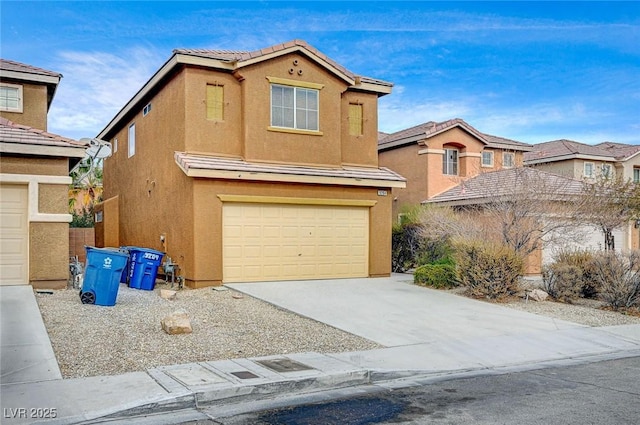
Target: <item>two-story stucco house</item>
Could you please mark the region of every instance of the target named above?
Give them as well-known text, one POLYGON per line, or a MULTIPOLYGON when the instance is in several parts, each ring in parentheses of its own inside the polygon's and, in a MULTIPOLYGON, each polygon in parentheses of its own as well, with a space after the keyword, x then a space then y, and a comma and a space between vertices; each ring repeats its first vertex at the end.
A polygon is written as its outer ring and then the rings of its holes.
MULTIPOLYGON (((633 145, 609 142, 591 145, 569 140, 557 140, 534 145, 532 151, 525 154, 524 165, 580 180, 590 181, 602 176, 619 177, 624 181, 630 180, 636 183, 640 183, 640 145, 633 145)), ((637 223, 633 222, 624 228, 617 229, 613 234, 617 249, 640 249, 640 234, 637 223)), ((598 246, 603 244, 602 235, 595 231, 588 246, 598 246)))
POLYGON ((405 187, 404 177, 377 165, 378 98, 391 92, 392 84, 352 73, 305 42, 296 40, 253 52, 176 49, 171 57, 106 126, 97 137, 112 142, 114 153, 104 164, 104 203, 99 207, 96 240, 107 246, 134 245, 162 250, 177 263, 188 287, 200 287, 229 282, 380 276, 390 275, 392 188, 405 187))
POLYGON ((30 284, 37 288, 50 288, 57 289, 66 287, 69 273, 69 224, 71 216, 68 212, 68 186, 71 182, 69 172, 84 155, 85 144, 47 132, 47 114, 62 75, 58 73, 0 58, 0 285, 30 284))
POLYGON ((378 145, 380 165, 388 168, 404 176, 407 180, 406 188, 394 188, 393 195, 395 200, 393 208, 394 218, 400 213, 405 205, 417 205, 457 185, 462 181, 486 172, 522 166, 524 152, 531 150, 531 145, 524 143, 482 133, 461 119, 458 118, 442 122, 429 122, 390 134, 380 133, 378 145))

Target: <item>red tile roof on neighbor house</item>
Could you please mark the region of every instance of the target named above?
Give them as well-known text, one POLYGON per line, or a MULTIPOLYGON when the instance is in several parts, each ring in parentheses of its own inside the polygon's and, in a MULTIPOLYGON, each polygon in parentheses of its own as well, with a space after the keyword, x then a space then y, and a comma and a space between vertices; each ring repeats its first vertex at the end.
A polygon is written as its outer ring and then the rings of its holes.
POLYGON ((449 205, 469 205, 486 203, 514 193, 522 187, 532 189, 541 196, 548 195, 555 196, 559 200, 581 194, 583 190, 583 182, 533 168, 525 167, 520 167, 483 173, 464 181, 458 185, 442 193, 422 202, 423 203, 435 203, 449 205))
POLYGON ((278 44, 258 50, 252 51, 224 50, 194 49, 174 49, 173 53, 189 55, 219 60, 232 63, 237 63, 241 67, 243 62, 261 58, 261 57, 288 50, 297 47, 308 52, 317 57, 348 77, 353 80, 359 77, 364 82, 368 82, 383 85, 392 86, 392 83, 368 77, 356 75, 321 52, 303 40, 296 39, 284 43, 278 44))
POLYGON ((406 182, 405 178, 394 172, 385 168, 355 167, 327 168, 308 166, 256 163, 252 163, 239 159, 224 158, 207 155, 193 154, 186 152, 175 152, 174 157, 175 161, 188 175, 199 170, 205 170, 235 173, 231 178, 235 178, 247 180, 258 179, 256 175, 281 175, 336 178, 345 178, 355 180, 375 180, 381 182, 406 182))
POLYGON ((0 70, 10 71, 31 74, 62 78, 62 74, 40 68, 30 65, 10 60, 4 59, 0 59, 0 70))
POLYGON ((431 121, 390 134, 384 135, 384 133, 379 134, 378 147, 379 151, 387 150, 428 139, 429 138, 453 128, 458 127, 464 130, 486 144, 488 148, 498 148, 525 151, 531 150, 532 146, 522 142, 483 133, 473 127, 460 118, 455 118, 447 121, 439 122, 431 121))
POLYGON ((17 124, 3 117, 0 117, 0 143, 6 143, 27 145, 65 147, 85 149, 88 145, 82 142, 67 138, 41 130, 30 127, 25 125, 17 124))

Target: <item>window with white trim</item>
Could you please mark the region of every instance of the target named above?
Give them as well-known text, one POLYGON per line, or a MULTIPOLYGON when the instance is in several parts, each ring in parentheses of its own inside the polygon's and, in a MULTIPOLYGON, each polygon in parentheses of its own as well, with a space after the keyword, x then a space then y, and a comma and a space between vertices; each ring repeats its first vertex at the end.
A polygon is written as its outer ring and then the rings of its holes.
POLYGON ((10 112, 23 113, 23 88, 21 85, 9 84, 4 84, 0 84, 0 110, 10 112))
POLYGON ((151 103, 148 103, 143 109, 143 116, 145 116, 149 113, 151 112, 151 107, 152 109, 151 103))
POLYGON ((612 172, 612 168, 611 164, 602 164, 601 169, 601 175, 605 178, 609 178, 613 176, 612 172))
POLYGON ((319 90, 300 87, 296 87, 273 84, 271 86, 271 127, 278 127, 302 130, 319 131, 319 109, 318 104, 319 94, 319 90))
POLYGON ((482 164, 481 162, 482 167, 493 167, 494 163, 494 153, 491 151, 483 151, 482 154, 482 164))
POLYGON ((116 153, 118 150, 118 139, 116 138, 114 138, 112 143, 113 149, 113 153, 116 153))
POLYGON ((633 182, 636 183, 640 183, 640 168, 636 167, 634 167, 633 170, 633 182))
POLYGON ((133 123, 129 126, 128 131, 128 156, 129 158, 135 155, 136 145, 135 123, 133 123))
POLYGON ((458 149, 444 149, 443 164, 443 174, 448 175, 458 175, 458 149))
POLYGON ((515 161, 515 157, 514 153, 508 152, 503 152, 503 167, 506 168, 510 168, 514 167, 515 161))
POLYGON ((588 178, 594 177, 594 163, 590 162, 585 162, 584 164, 584 168, 583 175, 588 178))

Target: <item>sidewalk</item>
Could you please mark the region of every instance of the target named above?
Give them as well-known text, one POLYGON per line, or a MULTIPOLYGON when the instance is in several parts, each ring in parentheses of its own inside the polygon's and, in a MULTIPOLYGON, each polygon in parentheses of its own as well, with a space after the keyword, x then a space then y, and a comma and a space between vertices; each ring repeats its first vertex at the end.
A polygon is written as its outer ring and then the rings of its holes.
MULTIPOLYGON (((376 385, 391 387, 474 374, 506 372, 640 355, 640 325, 619 326, 607 328, 591 328, 515 311, 511 317, 508 309, 445 294, 445 298, 428 298, 445 310, 432 308, 429 316, 422 315, 410 329, 403 318, 412 314, 412 305, 424 307, 425 300, 417 301, 413 288, 394 279, 367 279, 366 283, 370 298, 365 298, 377 319, 370 325, 374 328, 386 323, 387 332, 378 336, 396 344, 383 349, 335 354, 304 353, 260 358, 240 359, 167 366, 123 375, 64 380, 57 378, 46 368, 40 368, 41 376, 25 375, 24 380, 5 381, 5 362, 3 368, 0 403, 3 424, 16 424, 45 422, 55 424, 98 423, 108 418, 129 421, 131 416, 183 409, 198 413, 203 407, 210 414, 223 415, 225 410, 237 405, 291 395, 341 388, 376 385), (447 312, 447 320, 462 334, 455 336, 441 328, 435 335, 427 328, 442 326, 437 316, 447 312), (492 315, 500 316, 507 325, 499 326, 488 319, 492 315), (458 318, 450 312, 450 303, 457 303, 458 318), (432 323, 418 325, 428 316, 432 323)), ((300 295, 296 290, 305 291, 312 297, 318 286, 324 286, 325 297, 310 298, 307 314, 312 315, 312 303, 320 313, 328 308, 322 302, 336 302, 332 297, 344 297, 345 285, 351 284, 352 296, 362 301, 359 281, 304 282, 300 290, 295 283, 271 283, 271 291, 259 284, 233 285, 236 290, 263 291, 262 298, 273 304, 277 294, 283 304, 300 295)), ((11 348, 9 335, 17 332, 26 319, 5 321, 7 315, 18 314, 13 310, 4 308, 7 302, 17 303, 2 287, 2 357, 4 362, 6 350, 11 348)), ((371 332, 364 319, 341 323, 363 333, 371 332)), ((30 302, 28 296, 19 302, 33 303, 28 322, 41 320, 32 291, 30 302)), ((346 316, 335 313, 325 320, 342 322, 346 316)), ((348 313, 355 316, 363 315, 352 305, 348 313)))

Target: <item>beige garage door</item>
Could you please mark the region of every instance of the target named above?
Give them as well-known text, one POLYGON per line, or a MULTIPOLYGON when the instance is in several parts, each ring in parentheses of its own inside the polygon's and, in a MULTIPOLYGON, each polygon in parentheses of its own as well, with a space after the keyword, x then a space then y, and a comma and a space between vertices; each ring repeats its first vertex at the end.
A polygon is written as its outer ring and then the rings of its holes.
POLYGON ((228 203, 223 205, 223 282, 241 282, 333 278, 368 277, 368 257, 369 209, 364 207, 326 206, 309 205, 228 203))
POLYGON ((28 284, 28 187, 24 185, 0 185, 0 285, 28 284))

